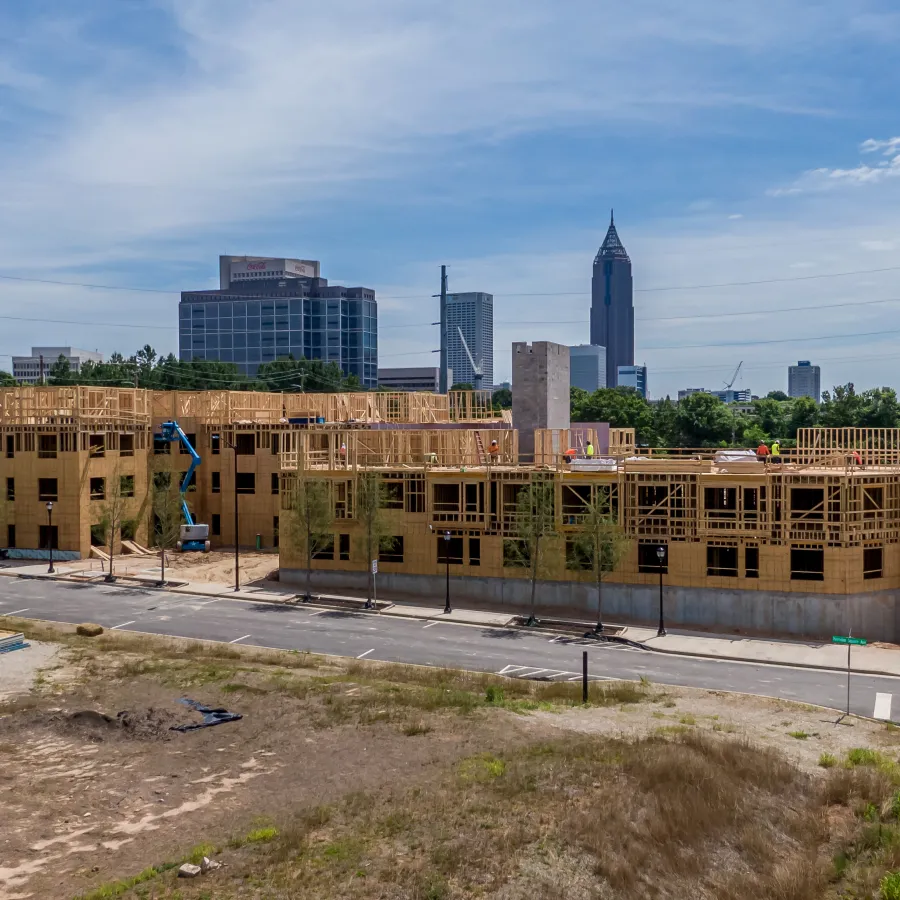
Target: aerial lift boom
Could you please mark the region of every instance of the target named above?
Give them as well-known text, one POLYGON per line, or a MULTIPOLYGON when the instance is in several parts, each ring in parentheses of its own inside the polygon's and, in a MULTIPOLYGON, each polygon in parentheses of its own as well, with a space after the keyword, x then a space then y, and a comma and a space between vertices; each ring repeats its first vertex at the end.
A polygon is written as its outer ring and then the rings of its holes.
POLYGON ((480 390, 482 386, 483 372, 482 367, 476 364, 467 344, 463 333, 461 327, 456 326, 464 349, 469 359, 473 369, 474 377, 474 384, 473 386, 475 390, 480 390))
POLYGON ((201 458, 194 448, 176 420, 162 423, 160 434, 156 435, 156 439, 168 442, 180 441, 187 450, 191 457, 191 463, 180 485, 181 504, 185 523, 180 529, 180 538, 176 545, 178 551, 197 551, 208 552, 210 548, 208 525, 195 523, 186 499, 186 493, 196 469, 201 462, 201 458))

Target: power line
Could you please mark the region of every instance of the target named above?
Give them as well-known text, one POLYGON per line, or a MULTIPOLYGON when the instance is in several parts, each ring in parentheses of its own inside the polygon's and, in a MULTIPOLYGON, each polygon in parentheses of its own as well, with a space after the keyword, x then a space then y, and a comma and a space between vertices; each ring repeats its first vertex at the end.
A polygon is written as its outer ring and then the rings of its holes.
MULTIPOLYGON (((634 289, 634 293, 645 293, 696 290, 764 285, 778 283, 784 283, 900 271, 900 266, 878 268, 832 273, 825 273, 777 278, 691 285, 654 286, 634 289)), ((182 293, 178 291, 129 286, 123 286, 34 278, 0 274, 0 279, 12 281, 115 291, 150 293, 178 296, 182 293)), ((494 297, 512 298, 525 297, 590 296, 590 292, 582 291, 563 292, 555 291, 552 292, 532 292, 493 294, 494 297)), ((412 299, 431 299, 431 295, 418 294, 416 295, 383 295, 375 299, 389 300, 412 299)), ((456 294, 465 293, 456 290, 456 294)))
POLYGON ((693 344, 645 347, 646 351, 699 349, 723 347, 739 347, 775 344, 815 342, 821 340, 840 339, 860 337, 880 336, 900 333, 899 329, 857 333, 851 333, 806 337, 800 337, 738 342, 719 342, 708 344, 693 344))

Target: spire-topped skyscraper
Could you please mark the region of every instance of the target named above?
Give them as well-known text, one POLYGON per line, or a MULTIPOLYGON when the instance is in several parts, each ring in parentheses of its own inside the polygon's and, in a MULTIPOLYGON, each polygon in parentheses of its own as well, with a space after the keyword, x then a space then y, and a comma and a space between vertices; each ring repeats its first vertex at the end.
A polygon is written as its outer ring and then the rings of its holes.
POLYGON ((632 276, 630 259, 618 235, 611 210, 610 224, 605 238, 595 258, 593 266, 591 314, 590 323, 590 343, 606 347, 606 387, 615 387, 617 383, 617 370, 619 366, 634 365, 634 320, 632 276))

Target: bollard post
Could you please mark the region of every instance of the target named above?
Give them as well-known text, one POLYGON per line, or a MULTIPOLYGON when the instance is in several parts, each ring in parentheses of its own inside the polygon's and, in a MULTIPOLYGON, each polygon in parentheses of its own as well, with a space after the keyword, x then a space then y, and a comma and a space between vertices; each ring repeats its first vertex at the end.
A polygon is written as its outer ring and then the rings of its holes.
POLYGON ((583 671, 582 675, 583 699, 584 704, 588 704, 588 655, 587 651, 583 651, 583 671))

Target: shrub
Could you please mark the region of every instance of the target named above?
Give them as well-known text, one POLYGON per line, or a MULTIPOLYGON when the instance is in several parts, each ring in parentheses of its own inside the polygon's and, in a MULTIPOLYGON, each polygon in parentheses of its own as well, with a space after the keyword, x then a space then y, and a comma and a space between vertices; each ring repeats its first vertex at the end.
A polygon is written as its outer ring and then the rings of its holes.
POLYGON ((486 692, 486 702, 490 704, 498 704, 503 702, 504 698, 504 692, 499 686, 493 685, 488 685, 486 692))
POLYGON ((81 636, 90 637, 95 637, 103 634, 104 628, 98 624, 88 623, 81 623, 76 628, 76 633, 81 636))
POLYGON ((900 871, 886 873, 880 883, 880 892, 882 900, 900 900, 900 871))
POLYGON ((852 766, 876 766, 879 762, 879 754, 874 750, 867 748, 855 748, 850 750, 847 757, 848 763, 852 766))
POLYGON ((832 768, 837 765, 837 759, 832 753, 824 752, 820 754, 818 765, 823 768, 832 768))

